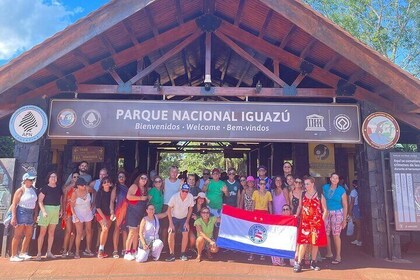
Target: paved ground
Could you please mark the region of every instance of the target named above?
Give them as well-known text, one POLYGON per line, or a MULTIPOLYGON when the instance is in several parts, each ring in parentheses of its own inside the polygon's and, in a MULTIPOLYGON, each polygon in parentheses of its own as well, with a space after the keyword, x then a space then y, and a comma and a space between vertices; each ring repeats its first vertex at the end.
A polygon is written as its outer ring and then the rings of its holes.
POLYGON ((55 260, 29 261, 18 263, 12 263, 4 258, 0 258, 0 279, 115 279, 209 279, 213 280, 222 279, 376 279, 380 280, 389 279, 403 280, 408 279, 420 279, 420 252, 403 255, 405 260, 398 262, 390 262, 380 259, 375 259, 363 253, 360 248, 349 246, 344 247, 346 254, 341 265, 322 263, 322 271, 317 272, 306 270, 298 274, 292 272, 292 267, 275 267, 270 264, 270 260, 262 261, 258 260, 251 263, 247 261, 247 255, 240 253, 219 253, 213 261, 204 260, 201 264, 191 260, 185 262, 178 260, 172 263, 167 263, 163 261, 151 262, 141 264, 120 259, 111 259, 83 258, 78 260, 70 259, 66 260, 59 258, 55 260))

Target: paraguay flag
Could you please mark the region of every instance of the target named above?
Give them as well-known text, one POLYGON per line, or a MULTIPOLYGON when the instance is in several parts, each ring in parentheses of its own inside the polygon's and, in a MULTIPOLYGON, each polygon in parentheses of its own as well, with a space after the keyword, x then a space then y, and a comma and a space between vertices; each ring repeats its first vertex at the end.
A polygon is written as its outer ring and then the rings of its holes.
POLYGON ((269 256, 276 256, 291 259, 295 257, 297 230, 297 219, 293 216, 272 215, 263 213, 253 212, 247 211, 226 205, 224 205, 222 211, 221 221, 219 233, 217 240, 217 246, 223 248, 269 256))

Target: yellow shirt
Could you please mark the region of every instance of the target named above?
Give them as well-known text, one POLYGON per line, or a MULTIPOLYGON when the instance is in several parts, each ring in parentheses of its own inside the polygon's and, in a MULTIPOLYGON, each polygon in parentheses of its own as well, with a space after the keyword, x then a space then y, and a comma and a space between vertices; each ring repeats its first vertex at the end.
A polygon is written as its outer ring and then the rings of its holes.
POLYGON ((264 196, 260 194, 258 190, 253 191, 252 200, 255 201, 255 210, 263 210, 268 211, 268 203, 272 201, 272 197, 270 192, 268 191, 266 191, 264 196))

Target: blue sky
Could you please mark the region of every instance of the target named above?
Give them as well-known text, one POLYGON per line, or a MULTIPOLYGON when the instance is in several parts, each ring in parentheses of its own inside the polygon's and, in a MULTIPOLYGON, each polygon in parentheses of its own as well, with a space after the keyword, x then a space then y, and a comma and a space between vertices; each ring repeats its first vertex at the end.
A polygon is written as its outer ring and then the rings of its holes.
POLYGON ((40 43, 79 19, 109 2, 111 0, 0 0, 0 66, 5 64, 25 51, 40 43))

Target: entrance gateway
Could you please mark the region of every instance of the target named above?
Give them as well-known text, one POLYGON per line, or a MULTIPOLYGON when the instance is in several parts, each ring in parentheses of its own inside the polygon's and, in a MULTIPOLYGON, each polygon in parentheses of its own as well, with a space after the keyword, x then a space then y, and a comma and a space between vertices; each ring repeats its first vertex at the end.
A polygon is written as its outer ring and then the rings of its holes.
MULTIPOLYGON (((293 159, 295 172, 301 176, 313 168, 313 162, 347 176, 348 182, 357 177, 362 188, 360 193, 365 237, 363 250, 377 257, 390 257, 389 248, 400 248, 404 237, 386 217, 393 209, 386 210, 386 181, 381 174, 390 174, 380 160, 383 152, 370 147, 360 136, 360 122, 375 112, 386 112, 398 120, 401 128, 400 143, 419 144, 420 115, 419 80, 403 71, 299 1, 241 0, 159 0, 153 1, 115 0, 0 68, 0 133, 7 134, 9 119, 14 111, 26 105, 34 105, 44 110, 49 117, 49 129, 47 135, 32 143, 15 143, 16 178, 21 178, 27 167, 34 167, 42 179, 51 170, 56 170, 64 178, 74 167, 74 162, 86 155, 98 168, 107 167, 112 172, 116 169, 118 157, 124 157, 127 170, 134 169, 137 162, 143 171, 155 168, 161 150, 186 151, 186 142, 177 141, 195 139, 196 151, 205 150, 209 139, 231 153, 236 148, 247 148, 248 172, 254 175, 258 164, 267 165, 270 175, 281 174, 281 161, 293 159), (393 247, 386 241, 392 235, 393 247), (222 141, 229 139, 231 145, 224 145, 222 141), (328 157, 328 165, 321 161, 328 157)), ((400 250, 394 250, 394 256, 401 256, 400 250)))

